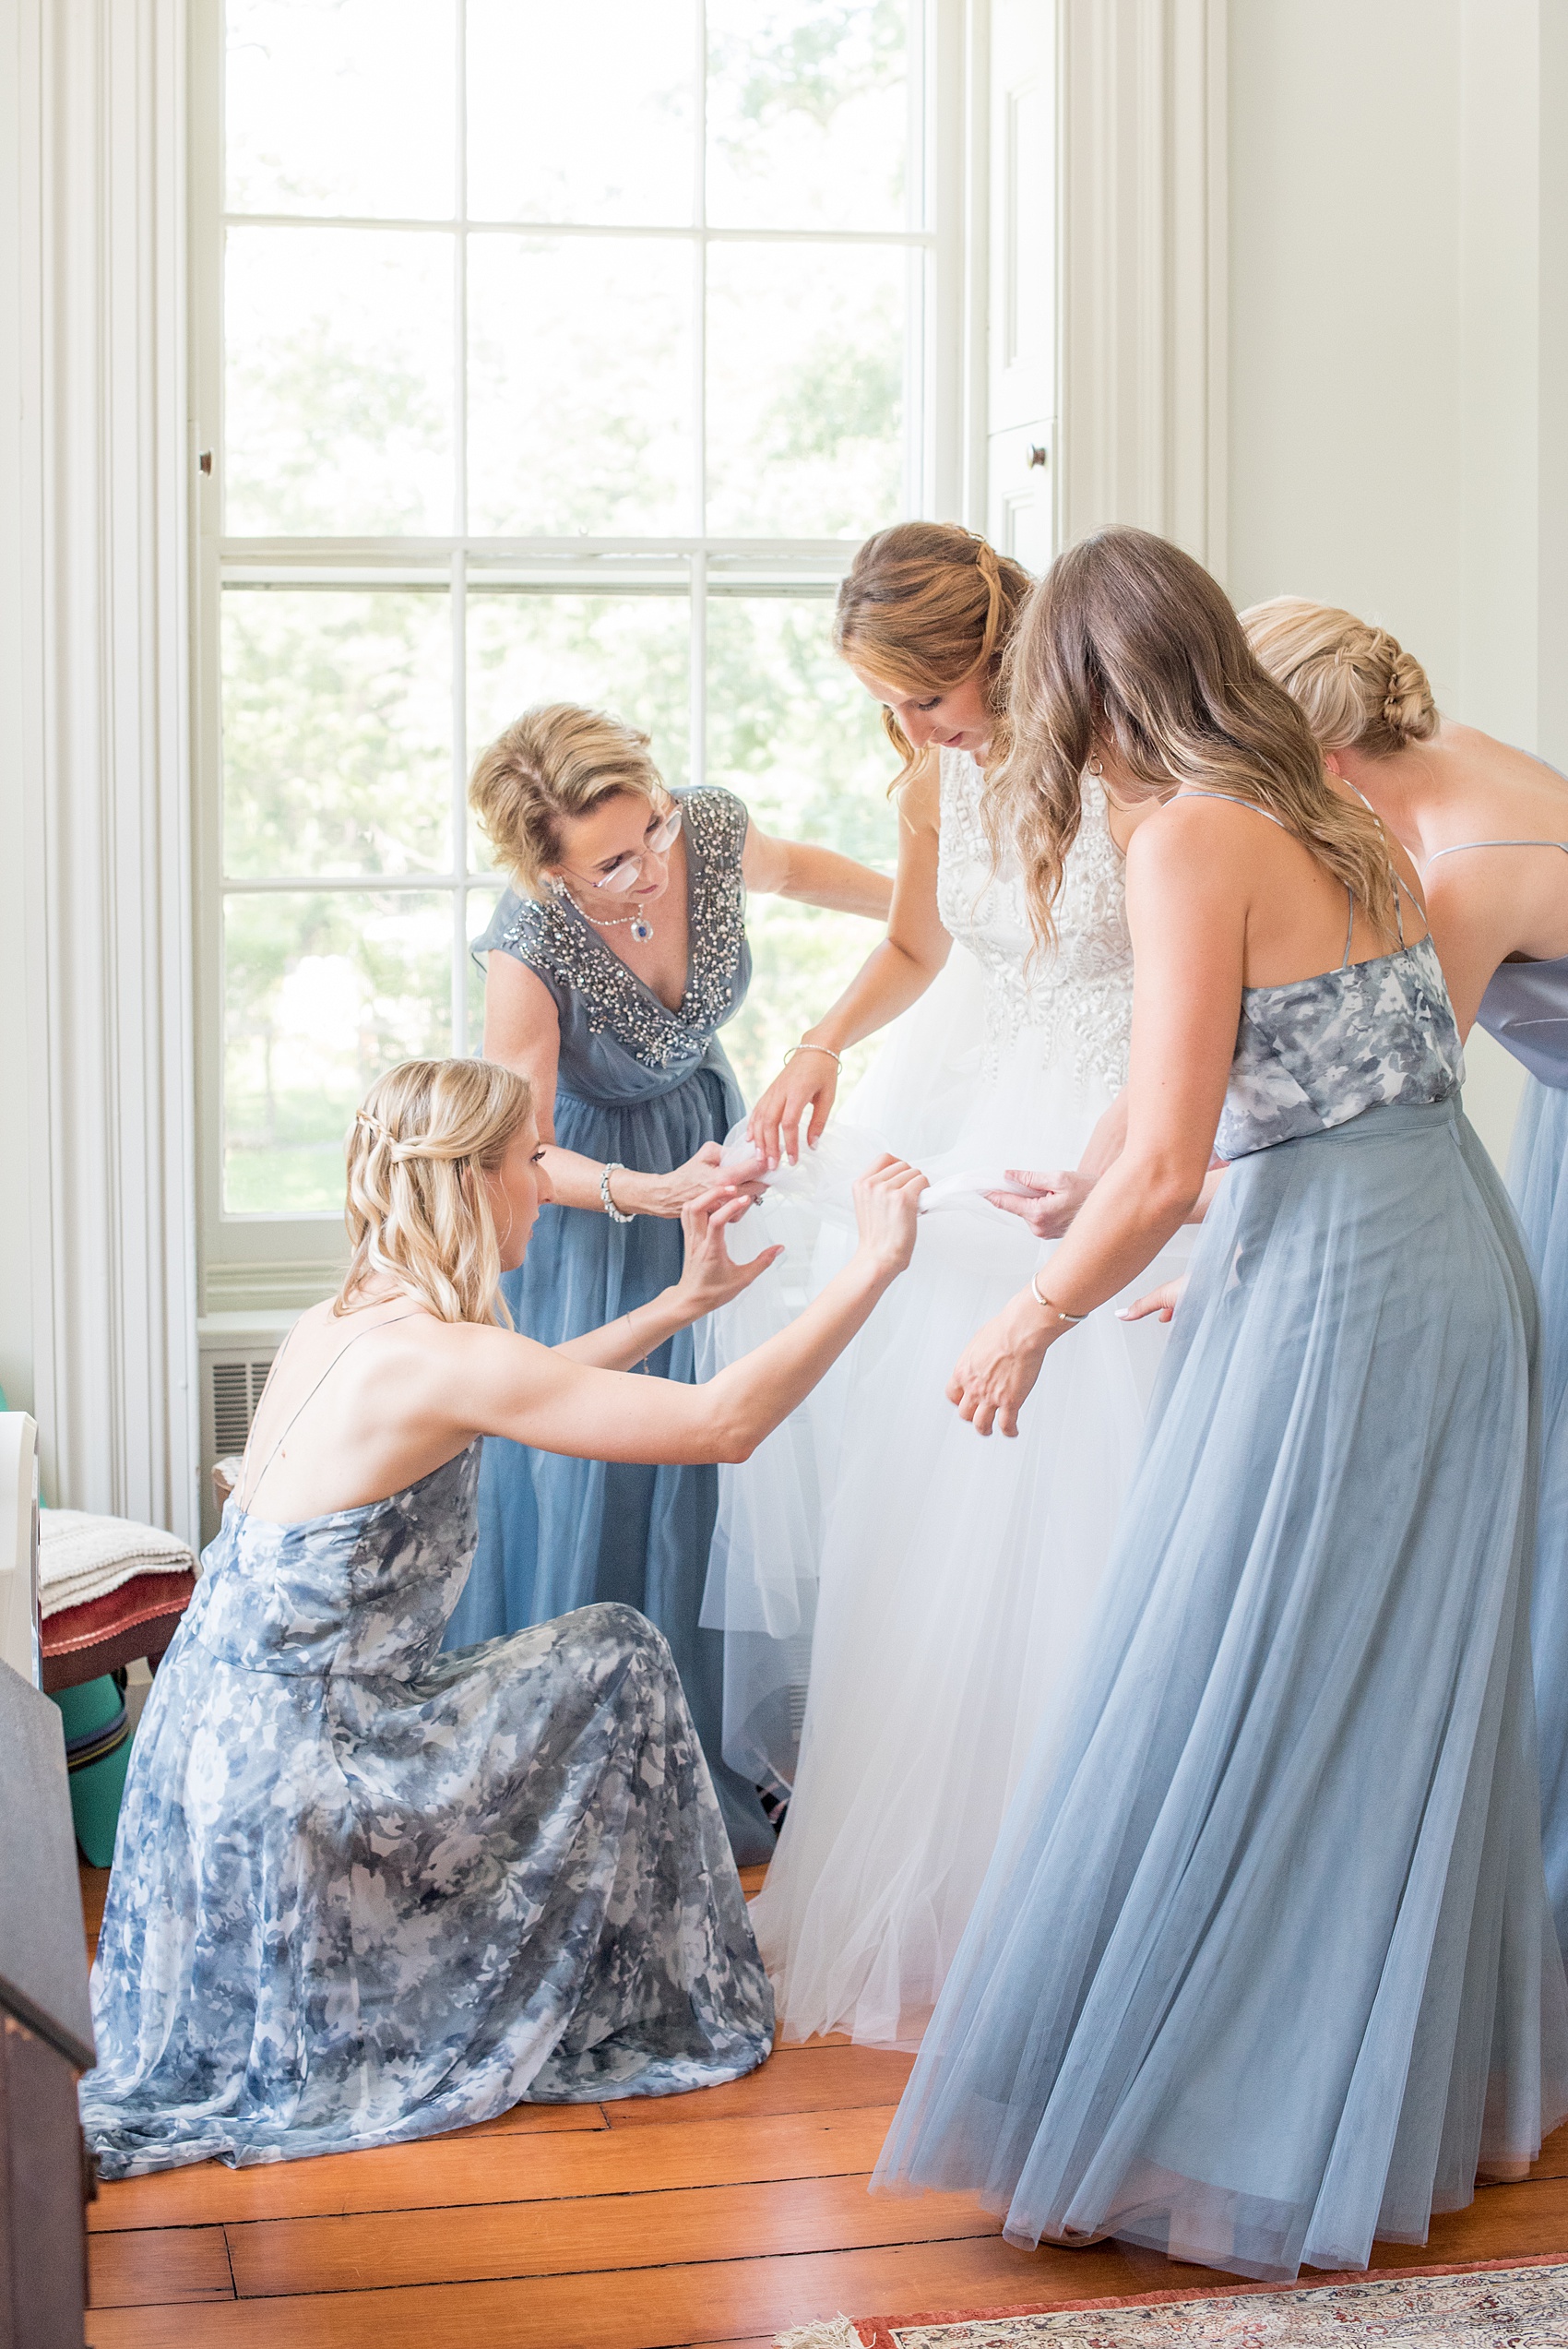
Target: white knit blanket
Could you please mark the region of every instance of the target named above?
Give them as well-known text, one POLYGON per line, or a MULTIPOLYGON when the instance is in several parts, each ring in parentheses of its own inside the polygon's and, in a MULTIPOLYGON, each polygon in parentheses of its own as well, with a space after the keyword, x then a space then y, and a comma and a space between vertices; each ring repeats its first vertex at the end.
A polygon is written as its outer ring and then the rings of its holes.
POLYGON ((46 1617, 109 1593, 135 1577, 148 1573, 196 1572, 196 1560, 189 1548, 168 1532, 130 1520, 74 1510, 48 1508, 40 1511, 40 1592, 42 1615, 46 1617))

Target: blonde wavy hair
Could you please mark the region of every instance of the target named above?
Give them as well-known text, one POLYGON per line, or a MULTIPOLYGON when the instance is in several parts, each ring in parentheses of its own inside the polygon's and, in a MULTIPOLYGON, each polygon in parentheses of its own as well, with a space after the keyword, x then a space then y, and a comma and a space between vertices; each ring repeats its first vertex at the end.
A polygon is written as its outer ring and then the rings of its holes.
POLYGON ((1168 541, 1136 529, 1115 527, 1095 534, 1058 557, 1031 599, 1014 638, 1008 661, 1010 745, 1004 762, 988 771, 982 805, 994 855, 1016 852, 1023 866, 1032 928, 1042 946, 1053 937, 1052 910, 1081 815, 1080 777, 1099 746, 1110 746, 1148 793, 1162 796, 1187 783, 1244 800, 1277 818, 1352 895, 1382 935, 1393 936, 1397 918, 1388 850, 1378 819, 1333 788, 1302 709, 1256 660, 1220 587, 1200 565, 1168 541))
POLYGON ((639 795, 659 812, 671 806, 671 796, 651 757, 649 736, 608 714, 579 706, 561 703, 532 707, 480 753, 471 773, 469 798, 487 840, 520 891, 537 899, 544 894, 544 871, 562 858, 562 820, 584 816, 617 794, 639 795))
MULTIPOLYGON (((907 692, 930 696, 949 691, 980 673, 994 716, 993 750, 1002 749, 1006 721, 1003 658, 1033 580, 1019 564, 995 551, 987 541, 956 525, 909 521, 878 532, 860 548, 838 592, 833 627, 833 647, 845 661, 907 692)), ((917 755, 891 710, 884 709, 883 726, 902 764, 895 790, 931 757, 931 747, 917 755)))
POLYGON ((1343 610, 1292 597, 1278 597, 1254 606, 1241 614, 1241 625, 1259 662, 1300 704, 1321 747, 1329 753, 1353 748, 1376 758, 1432 737, 1441 721, 1424 668, 1388 631, 1343 610))
POLYGON ((390 1069, 372 1086, 347 1138, 347 1226, 351 1250, 350 1267, 332 1309, 339 1316, 354 1309, 360 1292, 373 1274, 382 1274, 443 1321, 489 1324, 498 1314, 510 1324, 499 1289, 499 1246, 483 1173, 494 1167, 533 1113, 531 1089, 525 1079, 502 1066, 474 1059, 411 1060, 390 1069))

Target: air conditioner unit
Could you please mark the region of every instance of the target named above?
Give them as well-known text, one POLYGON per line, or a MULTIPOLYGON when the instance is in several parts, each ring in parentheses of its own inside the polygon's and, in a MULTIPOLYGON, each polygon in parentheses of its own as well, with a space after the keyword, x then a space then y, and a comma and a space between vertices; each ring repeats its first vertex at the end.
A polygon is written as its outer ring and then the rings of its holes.
POLYGON ((204 1547, 216 1534, 220 1511, 212 1487, 212 1468, 217 1461, 243 1452, 277 1347, 270 1340, 251 1343, 202 1344, 201 1354, 202 1437, 201 1537, 204 1547))

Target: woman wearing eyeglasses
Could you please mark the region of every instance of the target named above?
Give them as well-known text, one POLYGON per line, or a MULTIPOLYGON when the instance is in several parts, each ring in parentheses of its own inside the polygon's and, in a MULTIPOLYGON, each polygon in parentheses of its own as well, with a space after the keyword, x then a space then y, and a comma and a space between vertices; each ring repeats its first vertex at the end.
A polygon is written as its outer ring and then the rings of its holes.
MULTIPOLYGON (((739 798, 717 786, 670 793, 658 774, 645 734, 601 713, 562 703, 529 709, 478 757, 469 799, 511 884, 474 951, 486 969, 484 1054, 530 1081, 555 1209, 544 1214, 523 1269, 502 1282, 517 1324, 553 1345, 649 1306, 681 1277, 683 1207, 714 1188, 722 1139, 745 1107, 716 1031, 741 1008, 751 972, 742 907, 748 888, 885 921, 892 897, 889 880, 831 851, 760 833, 739 798)), ((769 1858, 774 1842, 755 1789, 720 1759, 722 1634, 697 1628, 717 1502, 717 1471, 709 1465, 658 1466, 566 1459, 490 1437, 481 1471, 479 1550, 445 1640, 449 1649, 533 1625, 600 1600, 631 1604, 659 1626, 672 1648, 739 1862, 769 1858)), ((685 1329, 668 1338, 649 1312, 647 1369, 668 1378, 694 1378, 694 1339, 685 1329)))

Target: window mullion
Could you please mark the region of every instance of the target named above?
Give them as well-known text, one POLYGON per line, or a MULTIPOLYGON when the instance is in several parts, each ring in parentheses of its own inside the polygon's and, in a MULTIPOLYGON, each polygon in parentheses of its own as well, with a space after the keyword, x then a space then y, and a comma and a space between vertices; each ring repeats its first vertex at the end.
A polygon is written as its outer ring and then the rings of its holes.
POLYGON ((451 898, 451 1051, 459 1057, 468 1052, 467 868, 467 536, 469 526, 468 435, 468 305, 467 0, 457 0, 455 14, 456 50, 454 151, 454 527, 458 544, 452 557, 450 584, 451 733, 450 864, 456 882, 451 898))

